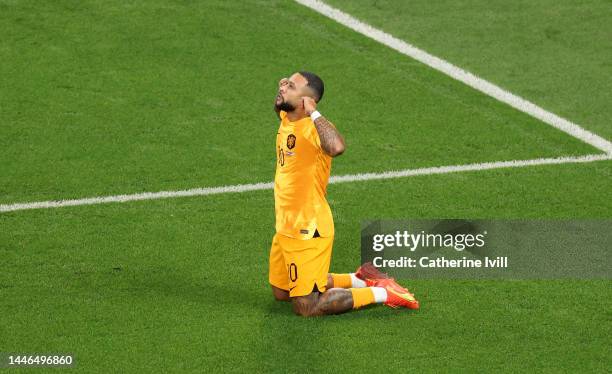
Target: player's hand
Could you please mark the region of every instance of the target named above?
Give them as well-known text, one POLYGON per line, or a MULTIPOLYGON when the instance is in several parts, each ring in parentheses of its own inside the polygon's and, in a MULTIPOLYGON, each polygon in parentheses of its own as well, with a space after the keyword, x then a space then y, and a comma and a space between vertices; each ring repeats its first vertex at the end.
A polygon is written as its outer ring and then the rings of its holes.
POLYGON ((302 96, 302 101, 305 113, 308 115, 310 115, 316 110, 316 106, 317 104, 314 99, 310 97, 304 96, 303 98, 302 96))

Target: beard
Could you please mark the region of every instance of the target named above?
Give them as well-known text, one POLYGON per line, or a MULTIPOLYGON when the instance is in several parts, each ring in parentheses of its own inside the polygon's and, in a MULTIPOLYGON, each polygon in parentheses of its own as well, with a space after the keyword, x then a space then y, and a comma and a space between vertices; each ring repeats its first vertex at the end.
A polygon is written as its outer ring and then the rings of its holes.
POLYGON ((297 108, 291 104, 287 102, 283 102, 278 105, 277 106, 278 109, 282 111, 288 112, 292 112, 297 108))
POLYGON ((295 106, 287 102, 279 95, 281 100, 281 102, 276 102, 275 105, 277 109, 282 111, 289 112, 293 112, 296 108, 295 106))

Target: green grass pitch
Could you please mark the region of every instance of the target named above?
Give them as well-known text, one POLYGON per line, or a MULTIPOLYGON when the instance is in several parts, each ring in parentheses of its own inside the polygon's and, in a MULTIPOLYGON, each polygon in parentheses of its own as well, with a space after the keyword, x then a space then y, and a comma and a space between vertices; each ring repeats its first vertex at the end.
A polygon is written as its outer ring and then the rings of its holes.
MULTIPOLYGON (((320 107, 347 138, 347 153, 333 161, 333 175, 481 162, 595 154, 596 149, 290 1, 22 1, 0 0, 0 147, 0 204, 272 181, 275 164, 274 134, 279 123, 271 109, 278 79, 300 69, 316 71, 326 81, 326 93, 320 107)), ((305 319, 294 316, 288 304, 274 302, 267 283, 267 256, 274 228, 273 197, 270 190, 237 194, 0 213, 0 352, 73 352, 80 372, 219 371, 250 372, 493 371, 603 372, 610 368, 611 298, 610 280, 500 281, 401 280, 420 298, 422 310, 413 312, 377 306, 339 316, 305 319)), ((335 1, 329 3, 471 71, 610 140, 612 5, 606 1, 572 2, 439 2, 335 1)), ((360 221, 375 218, 612 218, 612 160, 591 163, 540 166, 329 185, 328 193, 336 225, 332 272, 353 271, 359 264, 360 221)))

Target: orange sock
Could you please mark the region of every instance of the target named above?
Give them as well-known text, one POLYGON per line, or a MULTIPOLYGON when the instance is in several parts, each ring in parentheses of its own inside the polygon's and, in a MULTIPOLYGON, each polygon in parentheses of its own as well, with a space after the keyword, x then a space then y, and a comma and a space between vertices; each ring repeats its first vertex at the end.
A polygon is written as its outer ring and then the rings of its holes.
POLYGON ((353 300, 353 309, 357 309, 375 302, 374 291, 369 287, 364 288, 349 288, 352 294, 353 300))
POLYGON ((334 288, 351 288, 352 286, 352 282, 350 274, 337 274, 331 273, 334 288))

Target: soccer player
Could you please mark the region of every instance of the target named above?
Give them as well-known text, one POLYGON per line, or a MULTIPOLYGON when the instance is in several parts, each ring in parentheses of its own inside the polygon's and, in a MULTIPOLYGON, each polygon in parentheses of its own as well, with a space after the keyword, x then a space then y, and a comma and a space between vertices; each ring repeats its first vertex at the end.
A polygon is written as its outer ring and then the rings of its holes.
POLYGON ((269 279, 275 299, 283 301, 292 301, 294 313, 303 316, 312 316, 341 313, 375 303, 383 303, 394 308, 403 307, 418 310, 419 304, 410 292, 368 263, 361 266, 354 274, 329 274, 334 232, 332 213, 326 199, 326 190, 330 173, 332 158, 342 154, 346 147, 343 137, 329 120, 315 109, 324 95, 324 82, 315 74, 302 71, 280 80, 274 107, 281 122, 276 139, 276 150, 277 160, 274 189, 276 224, 276 233, 273 238, 269 257, 269 279))

